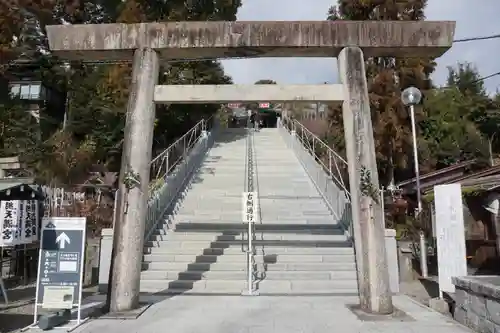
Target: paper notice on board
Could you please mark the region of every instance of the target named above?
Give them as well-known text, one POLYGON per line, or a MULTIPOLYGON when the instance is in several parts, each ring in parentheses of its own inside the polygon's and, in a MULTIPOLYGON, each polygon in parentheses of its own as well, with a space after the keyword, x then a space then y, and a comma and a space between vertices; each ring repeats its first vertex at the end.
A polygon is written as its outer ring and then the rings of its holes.
POLYGON ((73 305, 74 287, 72 286, 44 286, 44 291, 42 303, 42 307, 46 309, 72 309, 73 305))

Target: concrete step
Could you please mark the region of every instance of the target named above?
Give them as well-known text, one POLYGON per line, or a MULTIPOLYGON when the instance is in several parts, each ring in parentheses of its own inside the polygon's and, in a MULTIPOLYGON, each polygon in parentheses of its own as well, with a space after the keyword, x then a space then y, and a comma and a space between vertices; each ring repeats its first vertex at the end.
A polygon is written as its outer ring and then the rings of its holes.
POLYGON ((219 214, 207 213, 203 213, 187 215, 182 213, 182 207, 178 214, 176 214, 174 218, 175 222, 200 222, 231 221, 238 222, 242 221, 242 215, 241 211, 239 212, 228 213, 222 212, 219 214))
POLYGON ((338 293, 342 292, 351 294, 352 293, 357 295, 358 291, 357 279, 347 280, 291 280, 269 280, 265 279, 258 283, 258 289, 261 294, 303 294, 316 293, 323 294, 338 293))
MULTIPOLYGON (((351 247, 335 247, 331 248, 327 247, 277 247, 258 247, 255 249, 257 253, 261 253, 283 255, 341 255, 354 256, 354 249, 351 247)), ((228 255, 244 253, 244 249, 239 245, 235 245, 227 248, 209 248, 205 249, 191 248, 182 248, 182 249, 171 247, 161 247, 145 248, 144 254, 163 255, 174 255, 178 254, 191 255, 198 255, 202 254, 207 255, 228 255)))
MULTIPOLYGON (((223 224, 237 224, 242 222, 242 215, 240 214, 237 216, 227 216, 223 215, 217 216, 208 216, 210 215, 202 216, 173 216, 172 219, 176 224, 201 223, 212 224, 216 223, 223 224)), ((309 225, 326 224, 332 224, 336 223, 336 219, 319 219, 312 216, 310 217, 282 216, 284 217, 276 216, 271 217, 267 218, 262 217, 258 223, 259 224, 287 224, 291 225, 293 224, 300 225, 305 224, 309 225)))
MULTIPOLYGON (((342 226, 336 223, 324 223, 308 224, 303 222, 301 223, 287 223, 284 221, 280 221, 279 223, 275 223, 268 221, 261 223, 256 223, 254 226, 256 232, 287 232, 302 233, 321 234, 338 233, 339 230, 342 230, 342 226)), ((227 223, 211 222, 176 222, 175 227, 175 232, 245 232, 249 229, 247 223, 237 222, 229 224, 227 223)))
MULTIPOLYGON (((227 178, 223 177, 219 177, 218 179, 214 179, 210 181, 202 180, 204 179, 199 179, 200 183, 192 183, 189 191, 193 191, 194 194, 197 191, 202 191, 207 190, 211 192, 220 191, 224 191, 226 197, 228 194, 233 195, 240 193, 244 191, 244 184, 243 182, 235 184, 231 186, 224 185, 225 180, 231 182, 231 179, 227 180, 227 178)), ((244 178, 243 172, 239 179, 244 178)), ((204 177, 202 174, 200 177, 204 177)))
MULTIPOLYGON (((188 190, 188 196, 195 198, 199 198, 202 199, 206 198, 231 197, 237 197, 241 199, 242 194, 242 190, 237 191, 236 189, 232 191, 224 189, 211 189, 208 187, 204 187, 202 183, 194 183, 191 189, 188 190)), ((244 172, 242 172, 242 177, 244 176, 244 172)))
POLYGON ((208 218, 221 216, 224 217, 231 216, 229 217, 234 217, 239 216, 241 221, 242 213, 241 207, 213 207, 204 209, 202 208, 189 208, 185 206, 187 205, 182 205, 179 211, 175 216, 176 218, 181 220, 186 219, 192 219, 198 217, 208 217, 208 218))
MULTIPOLYGON (((246 247, 247 245, 247 240, 219 241, 200 241, 192 240, 188 241, 174 240, 152 240, 145 243, 146 248, 158 247, 181 248, 179 249, 190 248, 202 249, 215 248, 228 248, 235 245, 246 247)), ((350 247, 352 246, 351 242, 347 240, 345 236, 331 236, 335 238, 338 237, 337 240, 285 240, 278 239, 272 240, 254 240, 253 243, 255 247, 264 246, 293 247, 350 247)))
MULTIPOLYGON (((248 277, 246 271, 183 271, 185 272, 171 271, 152 270, 141 272, 141 281, 146 280, 216 280, 244 280, 248 277)), ((265 271, 259 270, 258 275, 261 276, 264 274, 266 280, 356 280, 356 270, 336 271, 265 271)))
POLYGON ((187 196, 183 202, 183 204, 193 207, 204 205, 211 206, 209 205, 218 206, 223 204, 232 206, 233 205, 241 207, 242 203, 242 194, 238 193, 233 196, 211 197, 205 195, 202 201, 198 201, 198 197, 187 196))
MULTIPOLYGON (((152 241, 178 241, 182 242, 187 241, 238 241, 238 240, 247 242, 247 235, 237 234, 239 235, 222 234, 220 235, 208 233, 189 233, 183 234, 172 232, 165 235, 158 234, 150 236, 152 241)), ((288 234, 280 233, 267 233, 261 234, 257 233, 256 238, 260 241, 272 241, 276 240, 293 241, 343 241, 347 240, 347 236, 343 234, 343 231, 336 234, 322 235, 300 234, 286 233, 288 234)))
MULTIPOLYGON (((179 211, 175 216, 176 220, 180 222, 184 221, 199 220, 215 220, 220 219, 225 220, 235 220, 235 222, 242 222, 242 212, 241 207, 235 208, 235 207, 214 211, 206 211, 200 210, 196 212, 189 212, 182 207, 181 207, 179 211)), ((262 211, 262 223, 271 223, 273 222, 286 223, 285 221, 306 221, 312 222, 314 221, 318 224, 326 224, 333 220, 333 216, 325 217, 314 215, 303 215, 301 210, 299 211, 293 212, 288 211, 286 216, 282 211, 281 216, 279 212, 275 213, 271 211, 262 211), (266 219, 263 215, 267 215, 266 219)))
MULTIPOLYGON (((169 235, 173 239, 178 237, 187 239, 203 237, 209 238, 209 236, 237 236, 243 234, 247 235, 248 225, 243 225, 229 226, 224 229, 224 225, 220 226, 219 230, 205 230, 184 228, 184 223, 179 229, 179 225, 175 225, 174 223, 166 223, 152 233, 155 235, 169 235)), ((285 228, 277 229, 277 227, 265 228, 268 225, 256 225, 255 228, 256 236, 260 237, 262 233, 266 234, 276 234, 319 235, 325 236, 330 235, 343 235, 344 231, 340 225, 335 224, 330 228, 317 229, 315 228, 309 228, 308 225, 296 225, 298 228, 285 228)))
MULTIPOLYGON (((311 254, 307 255, 287 254, 262 254, 259 250, 254 257, 256 261, 270 264, 279 263, 349 263, 355 260, 354 255, 323 255, 311 254)), ((190 262, 203 263, 230 262, 236 262, 245 261, 247 254, 243 252, 233 254, 216 255, 194 254, 147 254, 143 256, 143 262, 173 262, 192 263, 190 262)))
MULTIPOLYGON (((182 281, 168 280, 150 280, 146 281, 141 281, 140 291, 158 294, 188 294, 192 293, 209 294, 239 294, 246 289, 246 281, 242 280, 204 280, 192 281, 186 280, 182 281)), ((326 294, 324 295, 337 294, 342 295, 349 294, 356 295, 358 291, 356 280, 352 281, 343 280, 335 281, 298 281, 276 280, 265 280, 258 283, 257 289, 261 295, 270 294, 283 294, 287 295, 292 294, 326 294)))
MULTIPOLYGON (((301 219, 304 217, 309 217, 313 219, 323 219, 327 220, 332 218, 331 212, 325 208, 319 208, 315 211, 309 210, 312 208, 306 206, 302 207, 296 206, 292 203, 290 204, 284 204, 280 206, 272 206, 268 204, 259 206, 262 212, 270 216, 273 215, 301 219)), ((201 214, 205 215, 208 214, 242 214, 242 207, 241 203, 238 204, 233 202, 224 204, 219 203, 213 205, 207 204, 193 204, 183 203, 178 215, 184 215, 189 217, 201 214)))
MULTIPOLYGON (((178 262, 143 262, 142 267, 143 271, 152 271, 156 270, 165 271, 177 271, 181 272, 186 271, 246 271, 246 261, 241 259, 241 262, 192 263, 178 262)), ((342 263, 283 263, 267 264, 267 271, 342 271, 355 270, 355 262, 344 262, 342 263)))
MULTIPOLYGON (((240 251, 240 253, 227 255, 215 255, 193 254, 176 254, 172 255, 168 254, 148 254, 143 256, 143 262, 171 262, 190 263, 194 262, 199 263, 205 263, 228 262, 234 262, 238 263, 246 260, 246 253, 240 251)), ((182 251, 179 252, 182 253, 182 251)))

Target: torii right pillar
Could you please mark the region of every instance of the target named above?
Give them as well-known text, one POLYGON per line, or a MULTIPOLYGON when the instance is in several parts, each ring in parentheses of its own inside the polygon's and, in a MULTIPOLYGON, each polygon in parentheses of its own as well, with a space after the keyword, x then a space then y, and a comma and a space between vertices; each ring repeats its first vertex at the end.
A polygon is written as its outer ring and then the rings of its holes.
POLYGON ((349 176, 352 211, 353 228, 357 266, 357 273, 360 296, 360 306, 364 311, 379 314, 389 314, 393 312, 393 307, 389 284, 386 254, 384 239, 385 228, 379 188, 379 183, 370 107, 363 52, 359 47, 345 47, 338 56, 338 64, 341 81, 344 87, 343 118, 349 176))

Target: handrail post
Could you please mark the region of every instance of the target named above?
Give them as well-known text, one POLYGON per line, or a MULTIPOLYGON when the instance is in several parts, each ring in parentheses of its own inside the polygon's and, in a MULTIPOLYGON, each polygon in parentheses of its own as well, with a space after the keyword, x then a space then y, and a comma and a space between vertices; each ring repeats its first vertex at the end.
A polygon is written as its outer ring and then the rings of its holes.
POLYGON ((254 222, 249 221, 248 224, 248 239, 247 260, 247 293, 244 295, 255 295, 253 287, 253 270, 252 266, 253 258, 253 232, 252 223, 254 222))

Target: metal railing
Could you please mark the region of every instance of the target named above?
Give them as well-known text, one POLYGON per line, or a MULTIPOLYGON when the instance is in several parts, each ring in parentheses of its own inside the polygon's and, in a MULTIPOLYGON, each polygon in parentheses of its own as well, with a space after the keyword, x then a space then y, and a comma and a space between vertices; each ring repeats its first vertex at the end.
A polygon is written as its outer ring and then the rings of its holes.
POLYGON ((182 189, 188 180, 194 169, 201 161, 206 152, 211 145, 212 136, 209 131, 214 120, 212 117, 208 119, 200 121, 187 132, 154 158, 150 163, 151 169, 150 173, 151 177, 149 189, 148 212, 146 220, 145 239, 148 240, 167 210, 178 197, 182 189))
POLYGON ((344 158, 337 153, 322 140, 309 130, 297 120, 284 117, 282 119, 282 125, 291 135, 293 132, 296 138, 310 155, 314 157, 317 163, 319 163, 332 179, 349 195, 349 192, 347 188, 344 179, 347 169, 348 163, 344 158))
MULTIPOLYGON (((246 259, 247 269, 247 290, 243 291, 243 294, 249 296, 254 296, 258 295, 258 291, 255 288, 254 283, 254 279, 257 269, 257 265, 255 259, 255 250, 253 242, 255 239, 255 221, 248 220, 247 241, 247 249, 246 253, 247 255, 246 259)), ((245 192, 256 192, 257 190, 255 180, 256 175, 254 169, 254 147, 253 137, 254 129, 249 128, 248 126, 247 131, 246 150, 247 148, 245 166, 246 175, 245 184, 245 192)))
POLYGON ((324 142, 299 122, 299 121, 283 116, 280 122, 280 127, 282 131, 283 137, 295 154, 326 203, 333 215, 336 223, 340 224, 348 235, 352 238, 352 215, 350 194, 347 188, 347 182, 344 180, 347 176, 347 161, 343 158, 324 142))
MULTIPOLYGON (((257 218, 256 223, 262 224, 262 213, 260 197, 259 174, 258 168, 259 164, 257 157, 257 154, 255 140, 253 133, 252 132, 251 138, 253 150, 254 176, 254 185, 253 183, 254 190, 257 194, 257 218)), ((267 264, 264 259, 262 261, 262 267, 263 271, 259 272, 259 268, 255 257, 257 254, 257 247, 253 245, 254 254, 252 263, 253 267, 253 282, 255 283, 256 295, 258 292, 259 283, 264 280, 267 276, 267 264)), ((264 242, 264 234, 262 230, 260 233, 260 240, 262 245, 260 247, 260 253, 263 258, 266 258, 266 254, 264 242)), ((253 240, 257 241, 257 232, 255 222, 252 229, 252 234, 253 240)))
POLYGON ((150 165, 151 168, 150 173, 150 186, 149 190, 151 195, 163 185, 167 175, 171 173, 175 168, 190 152, 194 146, 199 140, 202 133, 206 132, 208 128, 208 124, 213 118, 209 118, 209 120, 202 119, 187 132, 154 158, 151 160, 150 165))

